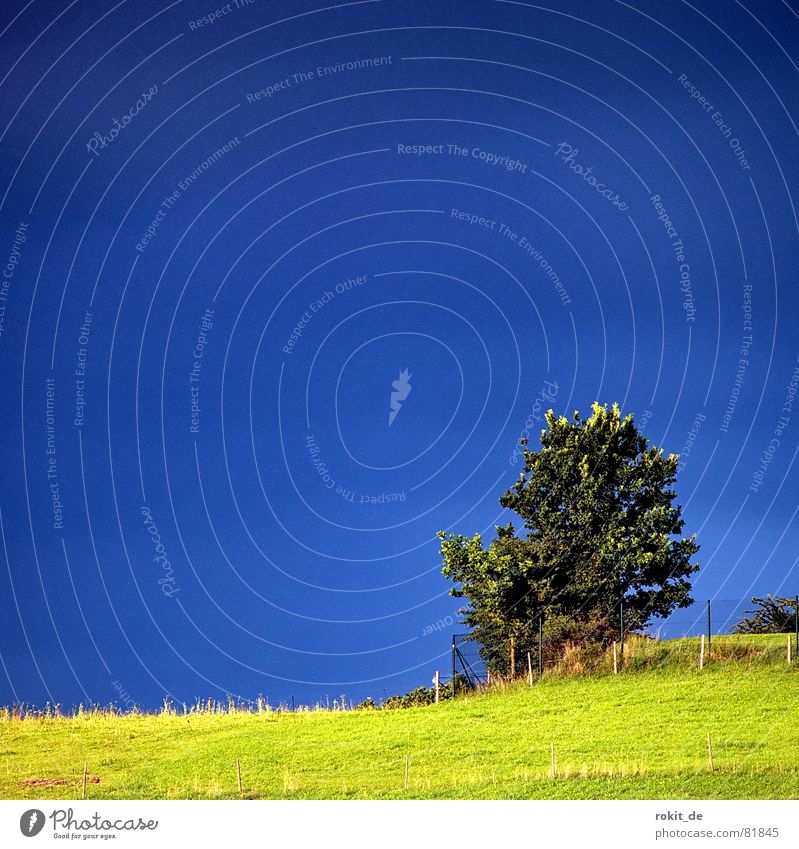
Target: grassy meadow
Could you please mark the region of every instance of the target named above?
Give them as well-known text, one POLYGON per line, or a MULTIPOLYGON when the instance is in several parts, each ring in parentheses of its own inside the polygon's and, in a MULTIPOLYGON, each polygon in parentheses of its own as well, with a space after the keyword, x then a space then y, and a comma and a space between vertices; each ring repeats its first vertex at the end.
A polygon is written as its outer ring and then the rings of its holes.
POLYGON ((663 641, 633 640, 627 645, 624 671, 614 677, 608 656, 589 666, 575 651, 531 688, 525 680, 501 685, 434 706, 397 710, 208 711, 116 714, 96 709, 68 717, 0 714, 0 798, 72 799, 81 797, 83 763, 88 763, 87 797, 106 799, 239 798, 236 761, 240 760, 243 798, 514 798, 564 799, 799 798, 799 665, 786 663, 786 635, 713 638, 713 658, 700 673, 697 640, 663 641), (555 773, 552 777, 551 746, 555 745, 555 773), (708 732, 712 747, 712 768, 708 750, 708 732), (408 754, 408 787, 404 782, 408 754))

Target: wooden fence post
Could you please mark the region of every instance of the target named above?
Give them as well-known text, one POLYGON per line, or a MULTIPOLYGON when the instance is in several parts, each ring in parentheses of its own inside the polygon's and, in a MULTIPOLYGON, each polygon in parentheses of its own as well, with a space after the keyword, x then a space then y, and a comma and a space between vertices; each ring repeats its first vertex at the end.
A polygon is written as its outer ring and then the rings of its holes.
POLYGON ((515 639, 513 635, 511 635, 510 640, 510 644, 509 648, 510 652, 510 675, 511 679, 515 678, 516 671, 515 644, 515 639))
POLYGON ((533 675, 531 661, 531 655, 529 651, 527 652, 528 674, 528 678, 530 687, 534 686, 533 685, 533 675))
POLYGON ((702 634, 700 640, 700 666, 699 664, 700 671, 702 670, 704 665, 705 651, 705 636, 706 635, 702 634))
POLYGON ((433 681, 435 688, 435 703, 439 705, 440 697, 440 671, 436 669, 435 675, 433 681))
POLYGON ((618 674, 617 657, 617 642, 613 640, 612 649, 613 671, 614 675, 618 674))
POLYGON ((787 661, 789 665, 791 662, 792 637, 792 635, 788 633, 787 646, 787 661))

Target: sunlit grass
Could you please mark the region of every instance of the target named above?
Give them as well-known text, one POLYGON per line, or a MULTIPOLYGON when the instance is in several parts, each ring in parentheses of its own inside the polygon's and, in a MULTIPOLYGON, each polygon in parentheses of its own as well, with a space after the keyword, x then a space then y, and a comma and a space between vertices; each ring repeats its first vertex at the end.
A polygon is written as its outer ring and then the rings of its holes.
POLYGON ((0 716, 0 796, 7 798, 80 798, 84 761, 98 782, 87 785, 89 798, 238 798, 236 759, 241 762, 244 797, 252 798, 799 798, 799 729, 795 720, 799 683, 799 668, 786 662, 786 636, 713 638, 713 656, 702 672, 698 670, 698 641, 629 640, 621 673, 614 676, 609 655, 579 657, 575 651, 538 683, 515 682, 435 706, 392 711, 274 711, 263 703, 245 711, 232 704, 202 703, 186 709, 169 707, 156 714, 84 710, 67 718, 52 710, 20 718, 11 710, 0 716), (67 783, 48 786, 25 784, 31 779, 62 779, 67 783), (404 789, 404 755, 410 754, 409 787, 404 789), (707 733, 711 733, 714 770, 710 771, 707 733), (555 745, 555 775, 553 779, 550 746, 555 745))

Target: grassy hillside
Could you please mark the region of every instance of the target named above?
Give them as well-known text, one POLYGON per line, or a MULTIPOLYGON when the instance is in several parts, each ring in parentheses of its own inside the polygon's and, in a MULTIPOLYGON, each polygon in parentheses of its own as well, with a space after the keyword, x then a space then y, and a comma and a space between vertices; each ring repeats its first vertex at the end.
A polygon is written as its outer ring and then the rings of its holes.
POLYGON ((785 663, 785 636, 714 639, 715 661, 699 673, 695 640, 628 646, 628 667, 622 675, 554 673, 532 688, 521 682, 435 706, 403 710, 202 713, 116 716, 98 713, 68 718, 7 718, 0 723, 0 795, 4 798, 77 798, 84 760, 100 782, 87 785, 89 798, 237 798, 236 759, 241 761, 244 797, 262 798, 799 798, 799 724, 796 720, 799 667, 785 663), (48 786, 25 784, 29 779, 61 779, 67 783, 48 786), (715 769, 709 770, 707 732, 711 732, 715 769), (550 777, 550 743, 555 747, 557 775, 550 777), (409 789, 404 788, 405 753, 410 754, 409 789))

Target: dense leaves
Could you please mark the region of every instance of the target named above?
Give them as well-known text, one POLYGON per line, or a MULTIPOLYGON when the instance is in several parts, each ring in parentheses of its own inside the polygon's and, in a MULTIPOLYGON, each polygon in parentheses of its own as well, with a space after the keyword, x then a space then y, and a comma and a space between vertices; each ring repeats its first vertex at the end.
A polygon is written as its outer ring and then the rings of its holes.
POLYGON ((518 514, 524 524, 518 533, 512 524, 496 527, 497 535, 486 548, 479 534, 471 537, 440 532, 443 574, 458 585, 450 593, 469 600, 463 614, 491 667, 507 672, 510 636, 519 652, 534 648, 539 614, 543 612, 547 640, 550 644, 572 641, 605 643, 618 634, 620 601, 624 603, 627 628, 641 629, 652 616, 662 616, 691 603, 689 576, 699 569, 690 559, 699 550, 694 537, 682 537, 683 523, 674 488, 679 458, 650 445, 646 437, 636 429, 632 415, 621 417, 617 404, 610 408, 594 403, 589 419, 557 417, 549 410, 539 450, 530 450, 523 440, 524 467, 517 482, 500 499, 500 504, 518 514))
MULTIPOLYGON (((388 697, 381 706, 384 709, 417 707, 435 704, 435 688, 428 688, 423 686, 402 695, 393 695, 388 697)), ((452 698, 453 694, 452 682, 441 683, 439 697, 441 702, 452 698)), ((455 681, 455 688, 456 694, 465 688, 460 679, 455 681)), ((357 707, 364 707, 365 703, 357 707)))
POLYGON ((797 603, 796 599, 780 598, 770 594, 765 597, 752 597, 752 603, 756 607, 744 612, 749 615, 736 625, 735 632, 740 633, 760 634, 767 633, 780 633, 793 632, 796 627, 796 621, 797 603))

